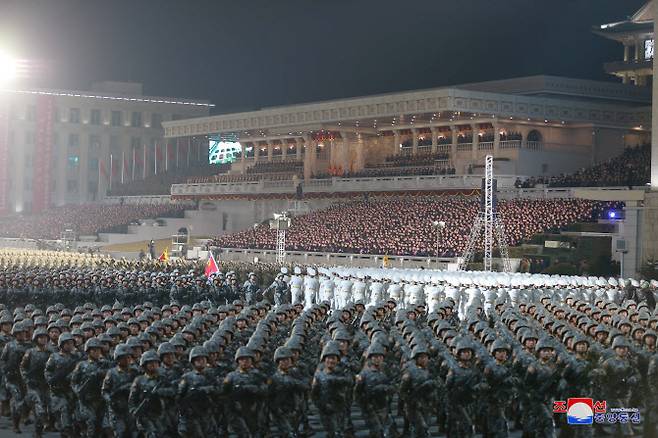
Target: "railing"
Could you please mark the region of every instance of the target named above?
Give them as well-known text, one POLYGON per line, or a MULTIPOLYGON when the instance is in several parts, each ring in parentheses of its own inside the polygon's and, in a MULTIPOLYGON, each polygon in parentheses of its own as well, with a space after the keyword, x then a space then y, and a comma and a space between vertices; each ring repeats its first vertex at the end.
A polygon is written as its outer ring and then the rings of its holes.
POLYGON ((499 148, 502 149, 519 149, 521 146, 521 140, 507 140, 505 141, 500 141, 499 148))
POLYGON ((113 204, 142 204, 164 204, 172 202, 170 195, 145 195, 143 196, 109 196, 104 199, 102 203, 113 204))
POLYGON ((432 149, 432 146, 430 145, 427 145, 423 146, 418 146, 417 148, 417 152, 420 154, 427 154, 431 153, 432 149))
POLYGON ((450 153, 452 148, 452 145, 450 144, 439 144, 441 145, 437 145, 437 152, 442 153, 450 153))
POLYGON ((649 60, 639 60, 617 61, 610 62, 604 63, 604 68, 607 73, 613 73, 623 71, 634 70, 644 68, 652 68, 653 60, 651 59, 649 60))
MULTIPOLYGON (((424 175, 422 176, 400 176, 378 177, 314 179, 306 182, 302 182, 305 193, 343 193, 367 191, 373 192, 388 191, 399 191, 457 189, 480 189, 482 175, 424 175)), ((296 188, 297 181, 262 181, 227 183, 172 184, 171 194, 175 196, 199 196, 241 194, 261 194, 294 193, 296 188)), ((497 175, 498 188, 512 187, 517 179, 517 175, 497 175)), ((519 177, 523 180, 527 177, 519 177)))
POLYGON ((457 146, 457 150, 458 152, 471 151, 472 149, 472 143, 458 143, 457 146))
POLYGON ((478 150, 493 150, 494 148, 494 142, 480 142, 478 145, 478 150))
POLYGON ((527 141, 526 148, 530 150, 533 150, 538 151, 543 149, 543 143, 540 141, 527 141))

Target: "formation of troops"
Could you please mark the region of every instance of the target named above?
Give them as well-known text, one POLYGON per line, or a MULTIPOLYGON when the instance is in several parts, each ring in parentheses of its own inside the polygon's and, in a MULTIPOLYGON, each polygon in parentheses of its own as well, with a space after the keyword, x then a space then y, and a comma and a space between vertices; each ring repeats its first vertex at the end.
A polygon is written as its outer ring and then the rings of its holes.
MULTIPOLYGON (((355 411, 360 411, 370 437, 426 437, 438 433, 453 437, 504 437, 517 428, 524 437, 657 436, 655 410, 658 404, 658 357, 656 353, 658 317, 655 313, 656 282, 563 276, 333 268, 292 268, 268 273, 275 280, 263 282, 256 272, 241 271, 204 277, 202 265, 181 274, 183 265, 120 267, 63 264, 50 266, 42 259, 30 265, 5 258, 2 263, 0 291, 8 297, 18 271, 53 271, 46 284, 61 277, 61 271, 82 270, 84 279, 98 270, 123 273, 138 278, 167 276, 154 299, 137 303, 119 300, 132 295, 117 295, 113 304, 105 304, 101 292, 69 306, 50 290, 43 304, 0 304, 0 414, 10 417, 15 433, 34 421, 36 435, 57 430, 62 436, 237 437, 355 436, 355 411), (605 417, 591 426, 568 426, 565 415, 553 414, 554 402, 576 396, 606 401, 608 408, 637 408, 636 416, 605 417), (310 417, 319 415, 320 425, 311 425, 310 417), (193 280, 180 286, 179 275, 193 280)), ((27 297, 38 296, 33 284, 27 297)))

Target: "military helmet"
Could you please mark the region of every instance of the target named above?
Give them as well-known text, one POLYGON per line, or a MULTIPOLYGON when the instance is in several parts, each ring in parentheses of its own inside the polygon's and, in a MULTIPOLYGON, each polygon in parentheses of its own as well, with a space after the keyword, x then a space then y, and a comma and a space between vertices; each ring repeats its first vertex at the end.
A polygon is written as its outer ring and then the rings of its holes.
POLYGON ((98 348, 98 349, 102 348, 102 346, 101 342, 97 339, 92 337, 93 338, 88 339, 84 346, 85 352, 86 352, 93 348, 98 348))
POLYGON ((203 347, 195 347, 190 350, 189 357, 189 362, 192 362, 195 358, 202 357, 207 357, 208 355, 206 351, 203 347))
POLYGON ((37 328, 33 333, 32 337, 32 341, 36 341, 38 336, 44 336, 48 337, 49 336, 47 330, 43 328, 39 327, 41 328, 37 328))
POLYGON ((287 347, 283 346, 279 346, 275 351, 274 356, 274 361, 277 362, 282 359, 288 358, 292 358, 293 354, 292 350, 287 347))
POLYGON ((118 344, 114 352, 114 360, 117 361, 120 357, 127 356, 131 356, 132 352, 130 347, 126 344, 118 344))
POLYGON ((58 339, 58 347, 61 349, 64 343, 70 341, 74 341, 73 335, 69 333, 64 333, 60 335, 58 339))
POLYGON ((384 356, 386 353, 385 347, 381 344, 378 342, 374 342, 372 343, 371 343, 366 352, 366 357, 370 358, 372 356, 376 355, 380 355, 384 356))
POLYGON ((612 344, 612 348, 614 349, 618 347, 624 347, 628 348, 629 346, 628 340, 623 336, 620 335, 615 337, 613 342, 612 344))
POLYGON ((148 362, 160 362, 160 360, 157 353, 156 352, 152 350, 148 350, 141 355, 140 362, 140 366, 144 367, 148 362))
POLYGON ((585 336, 579 333, 576 333, 574 337, 572 342, 574 347, 579 343, 586 343, 589 347, 590 343, 589 339, 585 336))
POLYGON ((540 339, 539 339, 536 345, 535 346, 535 350, 538 352, 543 349, 550 349, 554 350, 554 346, 548 337, 544 337, 540 339))
POLYGON ((504 341, 500 339, 496 339, 491 345, 490 347, 490 351, 492 354, 499 350, 504 350, 508 352, 509 353, 511 352, 511 348, 509 344, 508 344, 504 341))
POLYGON ((160 344, 157 350, 157 354, 161 357, 163 354, 174 353, 174 355, 176 351, 174 345, 173 345, 169 342, 162 342, 164 343, 160 344))
POLYGON ((411 356, 412 359, 416 359, 419 355, 424 354, 428 355, 429 353, 428 349, 423 345, 417 345, 412 349, 411 356))
POLYGON ((319 360, 323 361, 327 356, 335 356, 340 357, 340 352, 338 343, 335 341, 329 341, 324 347, 321 353, 321 359, 319 360))
POLYGON ((13 325, 11 332, 12 335, 16 335, 16 334, 21 332, 25 332, 26 330, 23 323, 22 322, 18 322, 13 325))
POLYGON ((218 343, 214 341, 210 340, 207 341, 203 343, 203 347, 206 351, 208 354, 213 353, 219 353, 220 351, 220 347, 218 343))
POLYGON ((241 347, 236 351, 235 358, 234 356, 235 361, 238 361, 238 359, 243 358, 249 357, 253 360, 255 359, 255 355, 252 349, 251 349, 247 347, 241 347))
POLYGON ((463 339, 458 342, 456 346, 456 351, 458 355, 460 351, 465 350, 470 350, 474 352, 474 347, 472 343, 468 340, 467 339, 463 339))

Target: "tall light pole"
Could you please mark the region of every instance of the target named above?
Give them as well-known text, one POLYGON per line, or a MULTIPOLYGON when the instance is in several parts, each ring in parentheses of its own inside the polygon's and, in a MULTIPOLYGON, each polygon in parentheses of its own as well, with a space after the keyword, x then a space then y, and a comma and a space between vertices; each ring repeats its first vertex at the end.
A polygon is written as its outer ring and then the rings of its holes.
POLYGON ((436 235, 436 251, 437 265, 437 269, 439 266, 439 251, 440 237, 441 231, 445 228, 446 224, 444 221, 432 221, 431 224, 435 231, 436 235))
POLYGON ((277 233, 277 247, 276 262, 281 265, 285 263, 286 251, 285 253, 286 239, 286 232, 289 228, 291 224, 291 220, 286 211, 281 212, 283 213, 274 213, 273 218, 270 222, 270 228, 275 229, 277 233))

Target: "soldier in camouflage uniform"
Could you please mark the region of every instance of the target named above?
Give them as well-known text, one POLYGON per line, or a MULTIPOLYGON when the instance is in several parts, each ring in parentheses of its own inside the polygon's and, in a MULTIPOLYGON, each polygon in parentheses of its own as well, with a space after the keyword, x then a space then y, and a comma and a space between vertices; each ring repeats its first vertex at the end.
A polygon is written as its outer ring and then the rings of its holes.
POLYGON ((242 288, 245 301, 247 305, 251 305, 255 304, 263 299, 262 292, 257 280, 256 274, 253 272, 248 273, 248 280, 244 283, 242 288))
POLYGON ((410 357, 411 361, 407 365, 406 369, 401 378, 400 385, 400 398, 404 400, 404 414, 409 424, 409 432, 412 437, 424 438, 428 436, 430 424, 430 414, 438 383, 434 380, 427 367, 429 362, 429 353, 424 345, 417 345, 412 351, 410 357))
POLYGON ((238 366, 235 371, 228 374, 223 382, 223 393, 227 396, 229 421, 232 430, 240 437, 259 435, 259 408, 261 399, 266 393, 266 389, 262 384, 262 376, 254 367, 255 353, 247 347, 240 347, 234 356, 238 366))
POLYGON ((501 340, 495 340, 490 347, 491 355, 494 357, 486 363, 483 373, 484 381, 482 388, 484 394, 486 410, 483 435, 489 438, 505 438, 509 436, 509 429, 506 411, 513 396, 514 390, 518 383, 518 379, 513 374, 510 361, 511 348, 508 344, 501 340))
POLYGON ((354 399, 361 408, 364 415, 369 432, 371 438, 390 437, 393 426, 389 413, 390 399, 394 392, 394 388, 389 379, 382 369, 384 362, 386 351, 382 345, 376 342, 370 345, 366 353, 367 362, 363 369, 355 378, 354 399))
POLYGON ((137 374, 132 367, 133 360, 131 350, 126 344, 119 344, 114 352, 114 359, 116 366, 108 370, 103 381, 101 392, 104 400, 111 428, 115 437, 120 438, 129 437, 134 434, 135 427, 129 413, 128 400, 131 385, 137 374))
POLYGON ((101 389, 106 370, 101 360, 101 354, 102 344, 95 338, 91 338, 86 342, 84 347, 87 359, 78 363, 71 375, 71 385, 78 401, 78 420, 85 429, 84 435, 91 438, 99 436, 99 431, 104 414, 104 401, 101 393, 101 389))
POLYGON ((189 361, 194 369, 186 373, 181 377, 177 392, 177 404, 179 408, 178 431, 182 437, 191 437, 208 436, 216 433, 216 428, 212 413, 212 399, 217 393, 217 387, 205 372, 207 364, 207 354, 203 347, 195 347, 190 350, 189 361))
POLYGON ((168 423, 166 419, 166 403, 175 396, 176 389, 167 382, 160 373, 160 360, 156 351, 147 351, 140 357, 140 365, 145 372, 135 378, 130 389, 128 403, 130 414, 134 417, 137 431, 142 436, 149 438, 157 438, 165 436, 173 436, 168 428, 168 423))
POLYGON ((345 414, 348 401, 347 392, 351 390, 352 379, 340 371, 338 367, 339 359, 341 355, 337 341, 330 341, 324 347, 321 354, 321 363, 315 373, 311 387, 311 397, 319 412, 321 421, 329 438, 339 437, 343 436, 346 424, 345 414))
POLYGON ((278 368, 268 381, 270 412, 270 418, 278 434, 283 437, 292 437, 296 436, 302 419, 302 411, 304 407, 304 401, 305 393, 308 389, 308 383, 295 373, 292 369, 292 364, 293 352, 288 348, 284 346, 277 348, 274 354, 274 361, 278 368))
POLYGON ((77 363, 77 359, 73 353, 75 349, 75 343, 72 335, 68 333, 64 333, 59 337, 58 342, 59 352, 52 353, 45 365, 44 376, 50 390, 50 414, 54 418, 56 429, 60 431, 63 436, 73 436, 73 415, 75 407, 75 397, 71 387, 69 378, 77 363))
POLYGON ((523 437, 551 437, 555 436, 552 409, 552 399, 557 392, 561 382, 562 371, 555 360, 555 349, 551 341, 546 338, 542 338, 536 343, 537 360, 528 367, 525 379, 525 385, 529 395, 529 402, 523 413, 523 437))
POLYGON ((0 357, 0 361, 6 381, 7 390, 10 397, 10 408, 14 433, 20 433, 20 423, 24 410, 24 405, 25 393, 24 384, 20 372, 20 364, 25 353, 32 346, 28 339, 28 332, 25 328, 23 322, 17 322, 12 329, 12 333, 14 340, 6 344, 0 357))
POLYGON ((35 347, 28 349, 24 355, 20 365, 20 370, 26 389, 26 407, 34 412, 35 422, 35 436, 42 436, 43 430, 45 425, 48 421, 48 412, 49 398, 48 387, 44 373, 46 363, 51 353, 48 343, 49 339, 47 331, 42 328, 37 328, 33 334, 33 340, 35 347))

